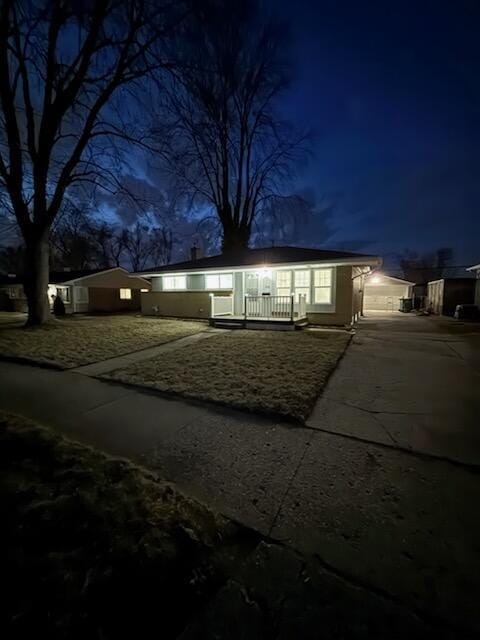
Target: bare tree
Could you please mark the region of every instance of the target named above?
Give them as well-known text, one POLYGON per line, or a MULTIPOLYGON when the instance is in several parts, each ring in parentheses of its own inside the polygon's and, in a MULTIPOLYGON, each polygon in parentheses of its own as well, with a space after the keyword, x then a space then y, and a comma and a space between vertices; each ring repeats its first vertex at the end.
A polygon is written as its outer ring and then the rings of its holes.
POLYGON ((131 267, 135 272, 141 271, 151 265, 158 264, 166 264, 171 259, 172 243, 172 235, 170 231, 164 228, 150 228, 138 221, 131 230, 124 230, 122 234, 122 241, 125 252, 129 259, 131 267))
POLYGON ((132 89, 146 75, 162 66, 157 45, 179 19, 177 11, 159 1, 139 0, 101 0, 78 2, 63 0, 2 0, 0 4, 0 179, 0 191, 8 196, 9 205, 19 225, 26 247, 25 289, 29 308, 28 324, 44 323, 48 317, 47 285, 49 262, 49 237, 52 224, 61 209, 65 195, 72 185, 86 183, 104 186, 119 168, 108 154, 108 148, 114 138, 126 143, 140 142, 136 129, 127 130, 125 117, 134 98, 132 89))
POLYGON ((90 219, 87 211, 82 207, 65 199, 62 213, 58 215, 52 226, 50 237, 50 265, 54 268, 62 268, 67 267, 81 270, 91 267, 95 259, 95 247, 92 237, 90 219))
POLYGON ((411 250, 406 249, 403 253, 398 256, 398 261, 404 277, 409 281, 422 283, 438 279, 445 277, 449 267, 449 263, 452 261, 453 253, 452 248, 443 247, 434 251, 421 254, 411 250))
POLYGON ((121 230, 102 222, 96 225, 90 225, 90 234, 92 242, 96 249, 96 266, 100 268, 107 268, 113 266, 117 267, 121 266, 125 248, 123 240, 123 234, 121 230))
POLYGON ((165 141, 164 156, 172 171, 199 199, 214 209, 222 225, 224 253, 248 246, 254 220, 268 199, 283 192, 305 138, 280 119, 276 112, 276 101, 287 85, 286 65, 283 56, 285 48, 285 32, 278 25, 262 18, 258 3, 254 0, 232 3, 227 0, 211 0, 197 6, 195 14, 185 25, 181 34, 183 46, 178 48, 180 55, 161 115, 156 119, 164 124, 155 129, 160 140, 165 141))

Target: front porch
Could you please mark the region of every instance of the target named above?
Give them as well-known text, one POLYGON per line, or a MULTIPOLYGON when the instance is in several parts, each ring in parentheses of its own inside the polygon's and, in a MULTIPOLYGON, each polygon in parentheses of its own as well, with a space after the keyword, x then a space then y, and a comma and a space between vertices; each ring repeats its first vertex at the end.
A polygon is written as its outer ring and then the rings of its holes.
POLYGON ((243 302, 243 314, 234 314, 234 295, 220 295, 210 294, 210 324, 215 327, 232 328, 292 330, 307 325, 306 302, 306 296, 302 294, 298 295, 296 301, 294 295, 284 296, 273 296, 268 294, 260 295, 245 295, 243 302))

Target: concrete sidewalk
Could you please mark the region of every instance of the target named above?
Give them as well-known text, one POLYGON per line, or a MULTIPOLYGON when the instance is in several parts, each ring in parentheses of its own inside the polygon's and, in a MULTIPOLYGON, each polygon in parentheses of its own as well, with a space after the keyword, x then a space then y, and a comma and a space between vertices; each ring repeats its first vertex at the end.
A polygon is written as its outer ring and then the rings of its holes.
POLYGON ((0 407, 39 420, 65 434, 113 453, 139 460, 186 491, 230 517, 299 550, 316 554, 324 563, 353 582, 381 592, 425 614, 459 627, 480 630, 477 599, 480 592, 480 516, 477 509, 480 499, 479 474, 441 460, 428 459, 391 448, 245 414, 167 399, 70 372, 50 371, 18 364, 0 363, 0 407))
POLYGON ((221 329, 209 328, 204 331, 155 346, 133 352, 120 356, 72 369, 70 371, 84 375, 91 376, 96 376, 107 373, 111 371, 129 366, 131 364, 139 362, 176 349, 185 347, 218 334, 229 330, 221 329))

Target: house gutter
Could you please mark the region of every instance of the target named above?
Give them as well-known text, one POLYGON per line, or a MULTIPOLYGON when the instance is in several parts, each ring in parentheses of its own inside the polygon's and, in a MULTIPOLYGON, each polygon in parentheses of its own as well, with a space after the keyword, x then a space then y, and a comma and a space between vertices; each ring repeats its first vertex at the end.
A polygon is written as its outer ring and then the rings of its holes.
POLYGON ((176 271, 170 270, 166 271, 144 272, 138 272, 130 275, 141 277, 157 277, 165 275, 173 276, 190 275, 201 275, 208 272, 221 274, 224 273, 230 273, 261 270, 265 268, 274 269, 285 269, 289 268, 293 269, 323 267, 348 266, 366 266, 373 267, 381 265, 381 259, 373 256, 372 257, 361 261, 353 258, 340 261, 297 262, 281 263, 262 263, 255 265, 250 265, 226 267, 206 267, 202 269, 197 269, 193 268, 176 271))

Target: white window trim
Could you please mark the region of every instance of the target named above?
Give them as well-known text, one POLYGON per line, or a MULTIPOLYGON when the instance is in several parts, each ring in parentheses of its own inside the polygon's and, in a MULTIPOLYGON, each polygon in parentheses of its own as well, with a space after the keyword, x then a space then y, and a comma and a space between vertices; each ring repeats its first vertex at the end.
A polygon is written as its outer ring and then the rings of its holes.
POLYGON ((332 297, 333 289, 333 270, 330 268, 321 269, 323 268, 318 268, 313 270, 313 304, 318 305, 331 305, 333 296, 332 297), (330 285, 316 285, 316 273, 323 271, 329 271, 330 275, 330 285), (317 290, 328 290, 329 294, 328 301, 317 301, 316 296, 317 290))
POLYGON ((176 275, 172 276, 168 275, 169 276, 162 276, 162 290, 169 291, 186 290, 187 279, 186 275, 176 275), (167 282, 171 281, 174 286, 167 286, 167 282))
POLYGON ((208 291, 211 290, 228 290, 233 289, 233 273, 225 273, 223 274, 205 274, 205 281, 204 289, 208 291), (222 284, 222 278, 226 278, 230 280, 228 285, 222 284), (213 284, 212 279, 216 279, 213 284), (210 278, 210 284, 207 282, 210 278))
POLYGON ((119 295, 121 300, 131 300, 132 298, 132 289, 130 288, 120 288, 119 291, 119 295), (125 292, 129 292, 126 294, 125 296, 125 292), (122 294, 123 291, 123 296, 122 294))
POLYGON ((58 296, 60 290, 60 297, 62 300, 64 304, 69 304, 71 303, 70 296, 71 298, 70 293, 71 293, 68 286, 56 285, 54 285, 56 290, 56 295, 58 296), (64 292, 66 292, 69 299, 68 300, 63 296, 65 296, 64 292))

